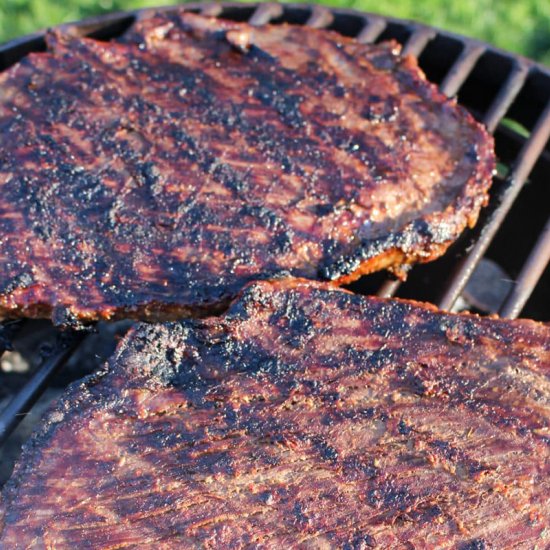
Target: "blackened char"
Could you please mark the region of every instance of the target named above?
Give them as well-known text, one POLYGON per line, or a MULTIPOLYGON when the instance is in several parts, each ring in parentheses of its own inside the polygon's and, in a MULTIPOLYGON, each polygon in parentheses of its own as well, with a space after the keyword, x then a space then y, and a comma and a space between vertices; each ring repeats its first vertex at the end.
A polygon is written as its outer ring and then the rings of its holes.
POLYGON ((547 548, 550 519, 550 327, 530 321, 508 321, 442 313, 424 304, 359 297, 325 284, 291 280, 250 285, 223 317, 136 328, 122 343, 104 371, 69 390, 26 449, 3 495, 1 548, 285 548, 547 548))
POLYGON ((220 309, 249 281, 285 274, 347 282, 367 272, 435 258, 442 254, 468 224, 473 225, 486 198, 494 164, 492 138, 467 112, 428 83, 412 57, 399 57, 397 44, 365 45, 331 32, 285 25, 260 28, 173 11, 138 21, 123 39, 109 43, 52 32, 47 38, 48 52, 31 54, 0 76, 0 315, 51 316, 59 323, 121 317, 168 319, 220 309))

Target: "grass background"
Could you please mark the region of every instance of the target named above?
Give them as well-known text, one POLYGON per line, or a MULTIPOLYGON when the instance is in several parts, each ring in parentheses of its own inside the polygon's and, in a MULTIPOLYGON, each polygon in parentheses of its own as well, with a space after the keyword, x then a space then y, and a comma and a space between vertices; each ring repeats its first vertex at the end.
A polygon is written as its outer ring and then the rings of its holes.
MULTIPOLYGON (((413 19, 484 40, 505 49, 525 55, 550 65, 550 0, 320 0, 327 5, 348 7, 413 19)), ((110 11, 182 3, 174 0, 0 0, 0 42, 52 25, 110 11)))

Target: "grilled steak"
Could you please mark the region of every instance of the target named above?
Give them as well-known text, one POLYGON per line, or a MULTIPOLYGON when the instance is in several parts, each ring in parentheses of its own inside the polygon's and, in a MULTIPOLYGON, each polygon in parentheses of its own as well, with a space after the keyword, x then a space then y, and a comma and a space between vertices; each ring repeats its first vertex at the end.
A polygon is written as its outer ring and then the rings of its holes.
POLYGON ((153 326, 141 325, 124 340, 104 371, 71 388, 26 448, 16 472, 4 490, 2 548, 120 548, 133 545, 160 548, 520 548, 546 547, 550 520, 550 327, 530 321, 509 321, 441 313, 426 305, 358 296, 328 285, 290 279, 278 282, 261 282, 249 286, 223 317, 153 326))
POLYGON ((119 42, 104 42, 53 32, 47 38, 48 52, 31 54, 0 76, 0 291, 0 312, 7 316, 52 316, 57 323, 120 317, 167 319, 219 309, 249 281, 286 274, 347 283, 362 274, 387 267, 399 272, 403 264, 430 260, 442 254, 468 224, 473 225, 486 198, 494 163, 491 138, 467 112, 428 83, 412 58, 399 56, 397 44, 364 45, 335 33, 286 25, 259 28, 179 12, 162 14, 140 21, 119 42))

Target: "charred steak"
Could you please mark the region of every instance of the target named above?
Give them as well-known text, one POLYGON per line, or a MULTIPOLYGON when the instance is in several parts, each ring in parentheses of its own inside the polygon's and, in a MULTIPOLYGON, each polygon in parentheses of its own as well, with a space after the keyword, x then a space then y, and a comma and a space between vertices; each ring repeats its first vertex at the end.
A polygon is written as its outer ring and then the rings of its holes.
POLYGON ((57 323, 120 317, 167 319, 219 309, 249 281, 285 274, 344 283, 372 271, 435 258, 442 254, 468 224, 473 225, 486 198, 494 163, 492 139, 467 112, 428 83, 413 58, 399 56, 397 44, 365 45, 331 32, 284 25, 259 28, 173 11, 141 20, 121 39, 110 43, 53 32, 47 38, 48 52, 31 54, 0 77, 0 315, 52 316, 57 323))
POLYGON ((162 548, 504 548, 527 549, 547 547, 550 518, 550 327, 530 321, 508 321, 442 313, 426 305, 357 296, 329 285, 290 279, 278 282, 261 282, 249 286, 223 317, 154 326, 142 325, 124 340, 104 371, 71 388, 26 448, 19 465, 4 490, 1 548, 123 548, 132 546, 162 548))

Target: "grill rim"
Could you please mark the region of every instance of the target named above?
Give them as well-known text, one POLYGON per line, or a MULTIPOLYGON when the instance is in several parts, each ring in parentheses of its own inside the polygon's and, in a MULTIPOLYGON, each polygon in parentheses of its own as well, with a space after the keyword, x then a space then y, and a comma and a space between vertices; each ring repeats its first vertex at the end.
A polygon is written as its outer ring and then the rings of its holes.
MULTIPOLYGON (((299 3, 268 3, 213 2, 209 3, 193 3, 115 12, 51 27, 82 36, 89 36, 102 39, 118 37, 137 20, 160 11, 184 10, 222 18, 233 19, 227 10, 238 10, 249 14, 244 20, 256 25, 270 22, 294 11, 304 11, 308 19, 297 25, 328 29, 335 24, 338 17, 358 18, 363 25, 355 38, 364 42, 376 42, 390 24, 401 27, 409 34, 403 42, 403 54, 411 54, 418 58, 432 39, 439 37, 457 42, 462 49, 457 58, 445 67, 445 76, 439 86, 445 94, 454 97, 471 74, 480 58, 489 52, 512 62, 508 77, 500 82, 499 90, 483 118, 490 118, 494 130, 521 93, 530 78, 540 75, 548 80, 545 108, 537 114, 532 134, 550 107, 550 68, 528 58, 502 49, 479 40, 412 20, 402 19, 353 9, 325 7, 320 5, 299 3), (493 105, 515 71, 523 72, 517 91, 504 94, 512 97, 502 112, 492 112, 493 105), (452 74, 456 66, 459 74, 452 74)), ((30 409, 55 372, 61 368, 84 338, 81 333, 66 331, 49 358, 45 359, 32 375, 29 381, 0 413, 0 448, 20 420, 30 409)), ((16 38, 0 45, 0 73, 32 52, 45 50, 44 41, 48 28, 25 36, 16 38)), ((532 259, 535 249, 547 246, 546 239, 550 240, 550 232, 543 229, 537 242, 531 249, 528 258, 522 263, 522 273, 532 259)), ((379 296, 392 297, 400 286, 399 281, 387 280, 378 291, 379 296)), ((509 296, 501 310, 515 317, 520 312, 513 296, 509 296)), ((453 299, 439 300, 439 307, 449 310, 476 266, 476 262, 453 299)), ((515 286, 517 300, 522 300, 524 306, 537 283, 526 289, 515 286)), ((524 140, 522 149, 516 156, 513 164, 517 165, 522 159, 528 140, 524 140)), ((527 173, 526 178, 544 151, 546 139, 527 173)), ((506 213, 498 224, 495 233, 499 230, 506 213)), ((442 287, 447 290, 450 285, 448 280, 442 287)), ((478 261, 484 256, 486 249, 481 254, 478 261)), ((465 258, 471 257, 469 251, 465 258)))

